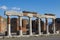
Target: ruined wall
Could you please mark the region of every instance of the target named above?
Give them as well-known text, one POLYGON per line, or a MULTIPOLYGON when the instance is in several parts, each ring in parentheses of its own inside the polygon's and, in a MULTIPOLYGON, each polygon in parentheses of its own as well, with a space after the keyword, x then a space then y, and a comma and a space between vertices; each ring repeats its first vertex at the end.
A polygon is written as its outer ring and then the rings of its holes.
POLYGON ((7 29, 7 25, 6 20, 2 17, 0 15, 0 33, 4 33, 7 29))
MULTIPOLYGON (((20 27, 19 26, 19 22, 18 18, 11 18, 11 32, 17 32, 18 31, 20 27)), ((25 32, 27 31, 26 26, 27 28, 28 21, 24 19, 22 21, 22 31, 25 32)))
POLYGON ((23 19, 22 22, 22 28, 23 32, 26 32, 27 30, 28 20, 27 19, 23 19))
POLYGON ((18 29, 19 27, 19 23, 17 18, 11 18, 11 22, 10 20, 11 24, 11 32, 16 32, 20 29, 18 29))

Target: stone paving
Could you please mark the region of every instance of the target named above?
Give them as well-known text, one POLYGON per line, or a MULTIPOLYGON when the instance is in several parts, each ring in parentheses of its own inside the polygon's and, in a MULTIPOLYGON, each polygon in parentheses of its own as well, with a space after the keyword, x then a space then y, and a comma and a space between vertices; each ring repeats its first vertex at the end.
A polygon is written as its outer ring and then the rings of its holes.
POLYGON ((60 35, 56 36, 37 36, 39 37, 36 36, 32 37, 34 36, 28 37, 18 37, 6 38, 0 38, 0 40, 60 40, 60 35))

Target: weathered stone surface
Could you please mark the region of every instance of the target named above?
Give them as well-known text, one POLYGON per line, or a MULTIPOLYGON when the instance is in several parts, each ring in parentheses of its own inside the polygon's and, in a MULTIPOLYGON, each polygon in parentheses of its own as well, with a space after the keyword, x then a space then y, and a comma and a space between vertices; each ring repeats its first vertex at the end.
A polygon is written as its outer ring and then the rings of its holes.
POLYGON ((60 40, 60 36, 40 36, 38 37, 25 37, 13 38, 1 38, 0 40, 60 40))

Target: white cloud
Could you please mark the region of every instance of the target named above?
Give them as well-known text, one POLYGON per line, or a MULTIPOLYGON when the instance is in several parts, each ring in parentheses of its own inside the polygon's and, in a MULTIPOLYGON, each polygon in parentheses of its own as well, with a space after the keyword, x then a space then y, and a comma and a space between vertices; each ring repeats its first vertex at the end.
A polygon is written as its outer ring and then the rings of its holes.
POLYGON ((8 9, 7 6, 3 5, 4 6, 0 6, 0 9, 7 10, 8 9))
POLYGON ((12 7, 12 10, 20 10, 20 8, 16 7, 12 7))
POLYGON ((10 7, 10 8, 4 5, 2 6, 0 6, 0 9, 5 10, 20 10, 20 8, 16 7, 10 7))

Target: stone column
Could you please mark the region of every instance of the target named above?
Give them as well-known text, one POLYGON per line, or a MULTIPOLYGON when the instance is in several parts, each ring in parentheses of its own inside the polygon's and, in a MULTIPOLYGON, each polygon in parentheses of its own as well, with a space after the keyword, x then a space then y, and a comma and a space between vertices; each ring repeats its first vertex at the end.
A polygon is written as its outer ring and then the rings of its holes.
POLYGON ((7 16, 7 26, 8 36, 11 36, 11 27, 10 20, 10 16, 7 16))
POLYGON ((39 32, 39 35, 41 35, 41 19, 39 17, 38 21, 39 23, 38 22, 39 27, 38 25, 39 32))
POLYGON ((22 33, 22 18, 23 17, 19 16, 19 26, 20 30, 19 28, 20 32, 20 36, 24 35, 22 33))
POLYGON ((53 20, 53 28, 54 30, 53 31, 55 35, 56 32, 55 21, 55 19, 51 19, 53 20))
POLYGON ((30 31, 30 35, 32 35, 32 19, 33 18, 29 17, 29 23, 30 31))
POLYGON ((48 23, 48 19, 46 17, 46 24, 47 30, 47 34, 49 34, 49 28, 48 23))

